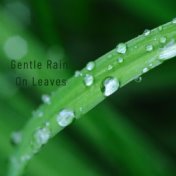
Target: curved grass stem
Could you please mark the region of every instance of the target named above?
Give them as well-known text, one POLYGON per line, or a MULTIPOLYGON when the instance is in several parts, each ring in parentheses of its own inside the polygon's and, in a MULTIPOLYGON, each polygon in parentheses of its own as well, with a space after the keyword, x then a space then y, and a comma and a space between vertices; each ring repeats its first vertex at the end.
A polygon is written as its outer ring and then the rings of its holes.
POLYGON ((69 80, 66 86, 59 89, 50 97, 43 97, 45 103, 39 107, 39 109, 34 113, 32 118, 25 127, 22 133, 22 140, 13 156, 12 155, 8 176, 18 176, 22 174, 25 167, 34 154, 38 152, 43 145, 47 143, 50 138, 54 136, 65 127, 71 123, 75 119, 77 119, 93 108, 107 97, 123 86, 162 63, 167 60, 176 56, 176 27, 175 20, 151 31, 145 31, 145 33, 134 39, 126 43, 121 43, 114 49, 93 62, 90 62, 83 70, 79 72, 69 80))

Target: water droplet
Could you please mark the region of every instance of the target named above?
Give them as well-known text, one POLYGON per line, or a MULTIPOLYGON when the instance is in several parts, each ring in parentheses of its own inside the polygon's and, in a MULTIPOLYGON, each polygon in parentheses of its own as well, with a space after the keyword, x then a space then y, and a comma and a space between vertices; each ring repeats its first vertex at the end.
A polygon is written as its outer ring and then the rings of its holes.
POLYGON ((65 127, 69 125, 73 120, 75 117, 75 115, 73 111, 68 109, 62 109, 64 110, 60 111, 56 118, 57 122, 61 127, 65 127))
POLYGON ((86 69, 89 71, 93 70, 95 66, 95 63, 92 61, 90 62, 86 65, 86 69))
POLYGON ((176 56, 176 45, 173 39, 170 43, 169 43, 163 48, 161 50, 159 57, 160 60, 166 60, 172 58, 176 56))
POLYGON ((44 113, 41 111, 38 112, 38 117, 43 117, 44 113))
POLYGON ((23 37, 16 35, 18 36, 13 36, 8 38, 4 45, 4 51, 8 58, 17 60, 22 58, 27 54, 28 50, 28 46, 26 40, 22 38, 23 37))
POLYGON ((84 78, 84 82, 86 86, 91 86, 93 84, 94 80, 93 76, 89 74, 86 74, 84 78))
POLYGON ((127 50, 127 47, 125 43, 121 43, 117 45, 116 50, 118 53, 125 54, 127 50))
POLYGON ((145 67, 142 72, 145 73, 149 71, 150 70, 146 67, 145 67))
POLYGON ((119 81, 115 78, 111 77, 107 77, 103 82, 102 89, 102 93, 103 91, 104 96, 109 96, 119 89, 120 83, 119 85, 119 81))
POLYGON ((13 132, 11 135, 11 140, 13 144, 17 145, 21 142, 22 138, 22 133, 20 132, 13 132))
POLYGON ((31 157, 30 155, 23 155, 23 157, 22 155, 20 159, 21 161, 22 162, 28 161, 32 158, 31 157))
POLYGON ((153 64, 151 62, 149 65, 150 68, 153 68, 153 64))
POLYGON ((153 49, 153 45, 147 45, 146 47, 146 51, 149 52, 151 52, 153 49))
POLYGON ((41 145, 46 144, 49 139, 51 134, 49 129, 45 127, 43 128, 41 128, 36 131, 34 135, 34 137, 38 145, 41 145))
POLYGON ((173 24, 176 24, 176 19, 175 17, 172 21, 173 24))
POLYGON ((118 64, 119 63, 123 63, 123 61, 124 61, 122 57, 121 57, 117 59, 118 64))
POLYGON ((135 81, 135 82, 140 83, 142 81, 142 77, 140 76, 136 78, 135 81))
POLYGON ((42 95, 42 101, 47 104, 51 104, 51 100, 49 95, 42 95))
POLYGON ((159 31, 162 31, 164 29, 162 28, 164 27, 160 26, 158 27, 159 31))
POLYGON ((147 36, 151 33, 151 31, 147 29, 144 31, 144 35, 147 36))
POLYGON ((75 72, 74 76, 77 77, 82 76, 82 73, 79 71, 75 71, 75 72))
POLYGON ((161 37, 160 39, 160 43, 164 44, 165 42, 166 44, 167 38, 165 37, 161 37))
POLYGON ((108 70, 110 70, 114 67, 112 65, 108 65, 108 70))

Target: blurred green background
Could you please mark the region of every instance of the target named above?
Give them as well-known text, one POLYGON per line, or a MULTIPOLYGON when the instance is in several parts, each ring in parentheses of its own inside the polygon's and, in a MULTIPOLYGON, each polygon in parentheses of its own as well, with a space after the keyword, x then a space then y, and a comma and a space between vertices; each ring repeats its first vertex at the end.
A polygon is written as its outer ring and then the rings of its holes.
MULTIPOLYGON (((1 0, 0 3, 0 175, 5 176, 7 169, 9 156, 13 153, 14 147, 10 142, 10 136, 15 131, 19 131, 26 124, 32 113, 41 103, 41 96, 44 94, 49 94, 58 88, 53 86, 43 87, 20 87, 16 86, 14 81, 15 77, 20 75, 27 79, 33 76, 37 78, 68 78, 74 74, 74 70, 78 70, 85 66, 88 61, 96 59, 113 48, 120 42, 125 42, 135 37, 143 32, 146 28, 151 29, 171 20, 176 16, 175 8, 176 4, 176 0, 74 0, 1 0), (70 70, 55 70, 51 71, 43 70, 13 70, 9 68, 10 60, 14 57, 20 57, 22 61, 36 60, 41 61, 48 59, 57 60, 62 59, 68 62, 70 66, 70 70)), ((131 83, 106 100, 95 108, 80 120, 68 127, 62 132, 55 137, 44 147, 40 153, 33 158, 26 170, 25 176, 119 176, 176 176, 176 170, 176 61, 174 59, 147 73, 140 83, 134 82, 131 83)))

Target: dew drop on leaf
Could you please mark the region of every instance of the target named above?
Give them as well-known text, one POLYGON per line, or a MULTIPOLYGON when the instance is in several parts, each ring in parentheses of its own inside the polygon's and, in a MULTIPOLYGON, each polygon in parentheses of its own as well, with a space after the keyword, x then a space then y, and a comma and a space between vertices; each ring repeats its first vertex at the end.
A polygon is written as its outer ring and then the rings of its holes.
POLYGON ((34 135, 34 137, 38 145, 42 145, 46 143, 47 143, 47 142, 49 139, 51 134, 50 130, 46 127, 38 129, 37 129, 34 135))
POLYGON ((68 109, 64 109, 60 111, 56 118, 57 122, 59 125, 59 126, 64 127, 68 126, 73 120, 75 117, 75 115, 73 111, 68 109))
POLYGON ((147 45, 146 47, 146 51, 149 52, 151 52, 153 49, 153 45, 147 45))
POLYGON ((125 43, 121 43, 117 45, 116 50, 117 52, 121 54, 125 54, 127 50, 127 47, 125 43))
POLYGON ((86 69, 89 71, 93 70, 95 66, 95 63, 92 61, 90 62, 86 65, 86 69))
POLYGON ((151 33, 151 31, 147 29, 144 31, 144 35, 147 36, 151 33))
POLYGON ((119 89, 119 85, 120 86, 119 82, 116 78, 112 77, 108 77, 103 81, 101 89, 104 95, 105 96, 109 96, 119 89))
POLYGON ((51 100, 49 95, 42 95, 42 99, 43 103, 50 104, 51 104, 51 100))
POLYGON ((121 57, 117 59, 118 64, 119 63, 123 63, 123 61, 124 61, 122 57, 121 57))
POLYGON ((86 86, 91 86, 92 85, 94 81, 94 77, 92 75, 88 74, 86 74, 84 78, 84 82, 86 86))

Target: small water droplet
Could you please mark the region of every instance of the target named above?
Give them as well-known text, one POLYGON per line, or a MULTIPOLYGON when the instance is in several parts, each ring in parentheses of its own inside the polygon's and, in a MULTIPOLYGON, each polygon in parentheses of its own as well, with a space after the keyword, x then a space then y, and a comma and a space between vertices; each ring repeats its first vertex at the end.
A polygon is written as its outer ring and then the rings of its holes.
POLYGON ((127 50, 127 47, 125 43, 121 43, 117 45, 116 50, 117 52, 121 54, 125 54, 127 50))
POLYGON ((74 76, 77 77, 82 76, 82 73, 79 71, 75 71, 75 72, 74 76))
POLYGON ((108 70, 110 70, 114 67, 112 65, 108 65, 108 70))
POLYGON ((69 125, 73 120, 75 117, 75 115, 73 111, 68 109, 62 109, 64 110, 60 111, 56 118, 57 122, 61 127, 65 127, 69 125))
POLYGON ((51 104, 51 100, 49 95, 42 95, 42 99, 43 103, 50 104, 51 104))
POLYGON ((150 62, 149 67, 152 68, 153 66, 152 62, 151 64, 150 62))
POLYGON ((36 131, 34 135, 34 137, 38 145, 41 145, 46 144, 49 139, 51 134, 49 129, 45 127, 43 128, 41 128, 36 131))
POLYGON ((151 33, 151 31, 147 29, 144 31, 144 35, 147 36, 151 33))
POLYGON ((13 132, 11 135, 11 140, 14 145, 18 145, 22 140, 22 133, 20 132, 13 132))
POLYGON ((119 63, 123 63, 124 59, 121 57, 117 59, 118 64, 119 63))
POLYGON ((104 95, 105 96, 109 96, 119 89, 119 85, 120 87, 119 81, 115 78, 111 77, 107 77, 103 82, 102 88, 101 89, 104 95))
POLYGON ((146 67, 141 71, 144 73, 148 72, 150 70, 146 67))
POLYGON ((161 37, 160 39, 160 43, 164 44, 165 42, 166 44, 167 38, 165 37, 161 37))
POLYGON ((94 81, 94 77, 92 75, 88 74, 86 74, 84 78, 84 82, 86 86, 91 86, 92 85, 94 81))
POLYGON ((173 24, 176 24, 176 19, 175 17, 172 21, 173 24))
POLYGON ((22 162, 28 161, 32 158, 31 157, 30 155, 23 155, 23 157, 22 155, 20 159, 21 161, 22 162))
POLYGON ((135 82, 140 83, 142 81, 142 77, 140 76, 136 78, 135 81, 135 82))
POLYGON ((86 69, 89 71, 93 70, 95 66, 95 63, 92 61, 90 62, 86 65, 86 69))
POLYGON ((147 45, 146 47, 146 51, 149 52, 151 52, 153 49, 153 45, 147 45))
POLYGON ((158 27, 159 31, 162 31, 164 29, 162 28, 164 27, 160 26, 158 27))

